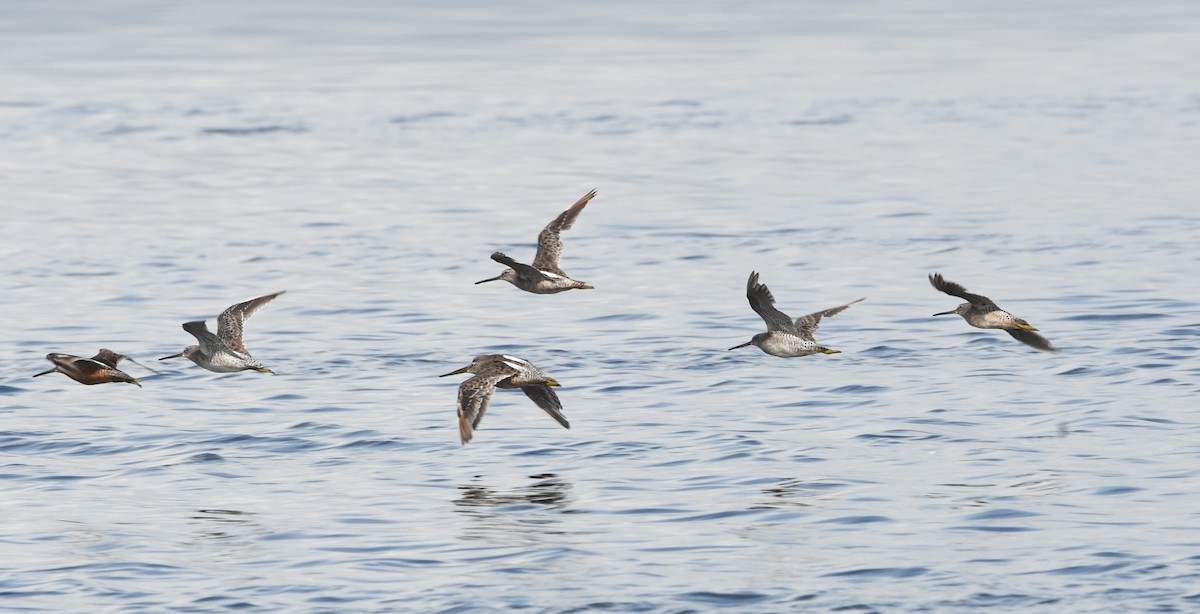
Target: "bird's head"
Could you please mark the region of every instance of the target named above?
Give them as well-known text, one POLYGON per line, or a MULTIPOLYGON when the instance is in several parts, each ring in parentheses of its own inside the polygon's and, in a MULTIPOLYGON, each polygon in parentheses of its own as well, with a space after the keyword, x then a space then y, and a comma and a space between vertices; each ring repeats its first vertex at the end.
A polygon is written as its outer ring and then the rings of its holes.
POLYGON ((761 348, 764 341, 769 337, 769 333, 763 332, 754 335, 750 341, 737 345, 728 349, 729 351, 736 349, 753 345, 761 348))
POLYGON ((200 352, 199 345, 187 346, 182 352, 157 359, 159 360, 164 360, 182 357, 192 359, 192 357, 200 352))
POLYGON ((953 310, 933 314, 933 316, 951 315, 954 314, 961 315, 965 315, 971 308, 971 303, 962 303, 957 307, 953 310))
POLYGON ((502 280, 512 283, 516 281, 516 271, 511 268, 507 268, 499 275, 495 277, 475 282, 476 285, 493 281, 502 280))

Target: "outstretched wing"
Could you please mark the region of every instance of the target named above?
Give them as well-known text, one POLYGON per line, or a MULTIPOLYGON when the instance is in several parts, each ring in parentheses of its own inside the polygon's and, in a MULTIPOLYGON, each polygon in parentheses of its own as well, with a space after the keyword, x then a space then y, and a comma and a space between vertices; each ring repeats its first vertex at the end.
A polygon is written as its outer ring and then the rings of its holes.
POLYGON ((286 291, 281 291, 233 305, 222 312, 218 318, 217 337, 227 345, 231 350, 249 356, 243 341, 243 322, 265 305, 286 291))
POLYGON ((562 405, 557 395, 552 388, 545 386, 524 386, 520 388, 536 405, 542 409, 566 429, 570 429, 570 425, 562 411, 562 405))
POLYGON ((1021 329, 1006 329, 1007 332, 1014 338, 1030 346, 1043 351, 1055 352, 1058 350, 1053 347, 1049 341, 1037 333, 1032 331, 1021 329))
POLYGON ((75 358, 72 364, 87 379, 98 374, 113 371, 121 372, 115 368, 115 365, 110 365, 92 358, 75 358))
POLYGON ((981 295, 969 293, 964 287, 957 283, 951 281, 945 280, 940 273, 937 273, 929 275, 929 281, 934 288, 949 295, 959 297, 971 303, 974 307, 988 311, 999 309, 993 301, 987 297, 981 295))
POLYGON ((473 431, 479 424, 488 407, 489 402, 495 390, 497 383, 511 376, 510 372, 495 371, 474 376, 462 382, 459 387, 457 405, 457 413, 460 432, 461 443, 465 444, 472 439, 473 431))
POLYGON ((101 348, 98 353, 90 359, 116 369, 120 360, 126 357, 125 356, 107 349, 101 348))
POLYGON ((819 323, 823 317, 831 317, 843 311, 852 305, 865 300, 865 297, 840 306, 816 312, 797 318, 794 324, 797 333, 804 337, 811 339, 813 334, 818 327, 819 323))
POLYGON ((224 349, 225 345, 218 337, 207 329, 205 321, 193 321, 182 324, 182 328, 194 336, 198 341, 203 355, 210 356, 224 349))
POLYGON ((532 284, 542 280, 551 279, 535 267, 518 262, 511 258, 501 252, 496 252, 491 255, 491 259, 512 268, 516 272, 518 279, 528 280, 532 284))
POLYGON ((537 269, 550 272, 562 276, 567 275, 560 267, 560 259, 563 247, 560 235, 561 231, 570 229, 578 216, 586 205, 597 194, 594 189, 581 198, 547 225, 540 233, 538 239, 538 249, 531 266, 537 269))
POLYGON ((774 307, 775 299, 766 285, 759 283, 759 273, 752 271, 747 282, 746 295, 751 307, 765 322, 769 331, 784 331, 791 332, 793 328, 793 323, 790 317, 774 307))

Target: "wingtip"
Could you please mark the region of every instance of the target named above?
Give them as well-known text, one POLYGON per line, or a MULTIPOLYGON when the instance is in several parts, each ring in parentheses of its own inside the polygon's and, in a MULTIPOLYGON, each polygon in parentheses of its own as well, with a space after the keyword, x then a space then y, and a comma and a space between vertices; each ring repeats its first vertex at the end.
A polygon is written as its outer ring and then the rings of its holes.
POLYGON ((1052 352, 1060 351, 1050 342, 1044 337, 1036 333, 1030 332, 1024 329, 1007 329, 1006 332, 1015 339, 1030 347, 1041 351, 1052 352))
POLYGON ((490 259, 499 263, 504 264, 511 267, 514 261, 504 253, 499 251, 491 253, 490 259))

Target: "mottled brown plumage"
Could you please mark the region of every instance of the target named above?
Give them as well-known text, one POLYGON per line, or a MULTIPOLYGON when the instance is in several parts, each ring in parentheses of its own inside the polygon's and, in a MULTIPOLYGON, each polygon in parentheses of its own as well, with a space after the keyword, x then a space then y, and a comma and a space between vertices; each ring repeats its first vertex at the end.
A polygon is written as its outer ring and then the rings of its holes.
POLYGON ((836 315, 850 306, 865 299, 862 298, 840 306, 823 310, 793 319, 779 310, 774 306, 775 300, 767 286, 759 282, 759 274, 752 271, 746 285, 746 296, 752 308, 766 323, 768 332, 755 334, 750 341, 730 348, 731 350, 752 345, 756 346, 766 353, 780 357, 798 357, 819 353, 830 354, 839 353, 841 351, 824 347, 815 341, 814 334, 822 318, 836 315))
POLYGON ((136 364, 140 364, 125 356, 107 349, 101 349, 94 357, 88 358, 59 353, 50 353, 45 358, 55 365, 52 369, 36 374, 32 377, 37 377, 56 372, 61 373, 78 382, 87 385, 117 382, 129 383, 142 387, 139 381, 116 367, 122 359, 127 359, 136 364))
POLYGON ((280 291, 230 306, 219 315, 217 333, 210 332, 203 320, 184 323, 181 327, 198 339, 198 345, 189 346, 179 353, 158 359, 165 360, 178 357, 185 357, 207 370, 218 372, 231 372, 251 370, 267 373, 274 373, 251 356, 243 342, 243 327, 245 321, 265 305, 287 291, 280 291))
POLYGON ((512 356, 495 354, 477 356, 470 365, 445 374, 440 377, 463 373, 471 373, 475 376, 462 382, 458 390, 457 413, 461 444, 469 442, 487 410, 490 399, 496 388, 520 388, 538 406, 565 428, 569 429, 570 425, 562 412, 562 404, 552 388, 559 386, 558 382, 525 359, 512 356))
POLYGON ((584 207, 597 194, 593 189, 549 223, 539 234, 537 251, 531 266, 519 263, 501 252, 494 252, 490 258, 509 267, 498 276, 476 282, 476 285, 492 281, 504 280, 527 292, 542 294, 551 294, 573 289, 593 289, 589 284, 571 279, 561 268, 560 261, 563 248, 560 233, 571 228, 584 207))
POLYGON ((1004 330, 1014 338, 1036 349, 1053 352, 1057 351, 1048 340, 1036 333, 1037 329, 1023 319, 1014 316, 1010 313, 1001 309, 988 297, 968 292, 962 285, 945 279, 940 273, 929 274, 929 281, 934 288, 942 292, 968 301, 949 311, 932 314, 936 316, 955 314, 962 316, 967 323, 976 328, 1004 330))

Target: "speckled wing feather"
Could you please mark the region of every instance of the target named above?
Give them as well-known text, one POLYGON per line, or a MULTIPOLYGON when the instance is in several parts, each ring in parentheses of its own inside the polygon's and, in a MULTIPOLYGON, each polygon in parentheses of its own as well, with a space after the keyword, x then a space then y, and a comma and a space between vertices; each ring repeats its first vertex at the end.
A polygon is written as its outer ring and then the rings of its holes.
POLYGON ((989 298, 981 295, 969 293, 962 285, 951 281, 945 280, 940 273, 936 273, 929 275, 929 280, 932 286, 936 289, 949 295, 961 298, 972 304, 976 308, 986 311, 991 311, 999 309, 997 305, 989 298))
POLYGON ((193 321, 182 324, 182 328, 194 336, 198 340, 202 353, 207 356, 210 356, 225 349, 225 344, 214 334, 208 330, 205 321, 193 321))
POLYGON ((748 279, 746 291, 747 298, 753 310, 763 319, 766 324, 768 331, 780 331, 793 332, 793 323, 791 318, 774 307, 775 299, 766 285, 759 283, 759 273, 753 271, 748 279))
POLYGON ((552 388, 544 386, 524 386, 520 388, 538 407, 542 409, 561 425, 566 429, 570 429, 570 425, 562 411, 562 405, 560 400, 552 388))
POLYGON ((1006 331, 1014 338, 1030 346, 1043 351, 1055 352, 1058 350, 1053 347, 1049 341, 1035 332, 1022 329, 1006 329, 1006 331))
POLYGON ((578 216, 587 204, 597 194, 594 189, 581 198, 547 225, 540 233, 538 239, 538 249, 531 266, 537 269, 550 272, 565 277, 566 273, 560 268, 560 262, 563 246, 560 236, 561 231, 570 229, 578 216))
POLYGON ((811 340, 813 334, 818 327, 819 323, 823 317, 831 317, 843 311, 852 305, 865 300, 865 298, 861 298, 849 303, 836 307, 816 312, 797 318, 794 324, 797 334, 798 334, 811 340))
POLYGON ((457 411, 461 441, 464 445, 472 439, 474 429, 478 426, 488 407, 489 402, 499 382, 511 376, 511 372, 494 371, 474 376, 460 383, 458 394, 457 411))
POLYGON ((250 355, 243 342, 243 322, 269 302, 287 291, 281 291, 276 293, 263 296, 233 305, 222 312, 218 318, 217 336, 229 349, 247 356, 250 355))

